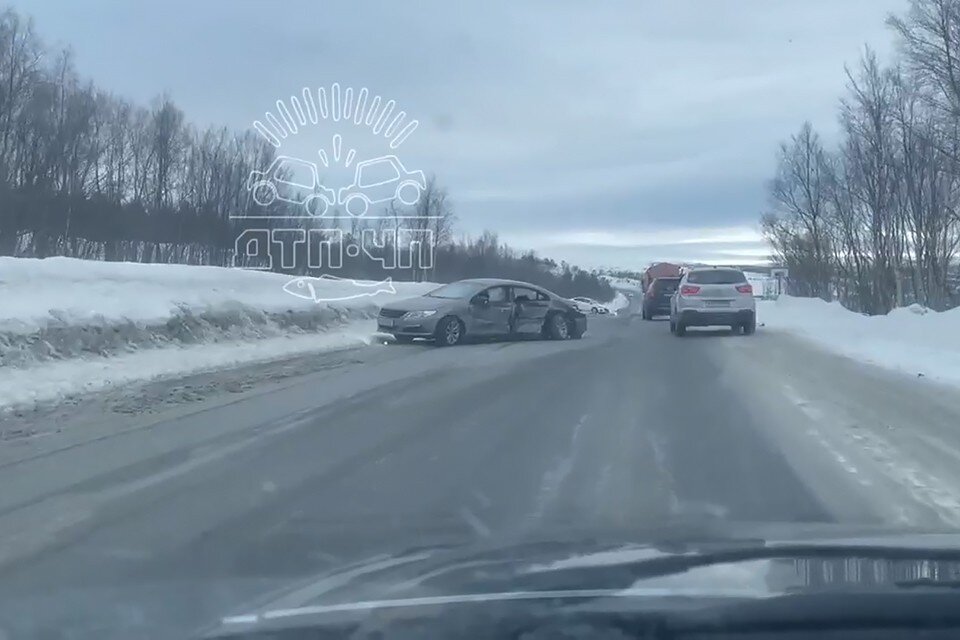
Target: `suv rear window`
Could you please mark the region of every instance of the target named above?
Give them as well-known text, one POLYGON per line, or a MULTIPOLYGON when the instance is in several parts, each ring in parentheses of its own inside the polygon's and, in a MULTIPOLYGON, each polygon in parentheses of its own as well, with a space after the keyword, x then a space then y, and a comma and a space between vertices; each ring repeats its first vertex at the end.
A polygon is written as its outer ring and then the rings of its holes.
POLYGON ((678 278, 658 278, 653 283, 654 291, 658 293, 671 293, 676 290, 680 279, 678 278))
POLYGON ((746 282, 746 278, 742 271, 736 270, 731 270, 717 269, 715 270, 693 271, 688 274, 687 279, 687 283, 712 285, 713 284, 736 284, 746 282))

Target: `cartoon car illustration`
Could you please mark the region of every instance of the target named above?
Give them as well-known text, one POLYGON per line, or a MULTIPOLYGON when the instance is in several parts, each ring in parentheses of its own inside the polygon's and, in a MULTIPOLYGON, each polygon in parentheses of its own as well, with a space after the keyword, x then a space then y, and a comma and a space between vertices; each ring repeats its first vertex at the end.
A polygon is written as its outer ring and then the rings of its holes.
POLYGON ((334 190, 321 184, 317 166, 311 162, 288 156, 277 156, 265 171, 254 170, 249 174, 247 187, 256 203, 262 206, 267 206, 278 200, 303 206, 306 212, 312 216, 324 216, 329 208, 337 203, 334 190))
POLYGON ((351 216, 363 216, 372 204, 390 201, 395 198, 407 205, 413 205, 419 200, 421 192, 426 187, 425 174, 421 170, 407 171, 396 156, 390 155, 366 160, 357 164, 353 184, 339 189, 339 201, 351 216))

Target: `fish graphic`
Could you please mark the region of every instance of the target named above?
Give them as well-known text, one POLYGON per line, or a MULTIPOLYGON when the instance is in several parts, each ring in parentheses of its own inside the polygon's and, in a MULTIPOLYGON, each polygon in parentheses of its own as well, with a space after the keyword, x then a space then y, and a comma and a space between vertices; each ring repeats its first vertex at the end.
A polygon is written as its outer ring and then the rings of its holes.
POLYGON ((288 281, 283 287, 284 291, 299 298, 312 301, 316 303, 325 302, 338 302, 374 296, 382 293, 395 294, 396 290, 390 277, 376 283, 361 282, 356 280, 324 274, 316 278, 301 276, 288 281), (314 285, 324 281, 337 281, 349 284, 357 289, 355 293, 337 296, 318 293, 318 287, 314 285))

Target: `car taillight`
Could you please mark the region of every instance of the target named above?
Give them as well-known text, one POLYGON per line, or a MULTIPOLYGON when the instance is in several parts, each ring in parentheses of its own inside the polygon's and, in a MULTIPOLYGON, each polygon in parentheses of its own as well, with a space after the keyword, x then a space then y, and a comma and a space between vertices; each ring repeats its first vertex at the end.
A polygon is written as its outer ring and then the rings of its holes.
POLYGON ((699 293, 701 287, 688 285, 683 285, 680 291, 681 295, 695 295, 699 293))
POLYGON ((748 284, 738 285, 736 288, 737 291, 742 294, 752 294, 753 290, 752 285, 748 284))

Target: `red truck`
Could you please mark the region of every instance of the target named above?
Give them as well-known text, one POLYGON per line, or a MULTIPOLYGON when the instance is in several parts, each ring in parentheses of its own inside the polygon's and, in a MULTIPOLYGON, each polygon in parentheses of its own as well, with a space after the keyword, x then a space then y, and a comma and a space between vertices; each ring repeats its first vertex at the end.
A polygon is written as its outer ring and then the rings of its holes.
POLYGON ((680 277, 681 266, 673 263, 660 262, 650 265, 643 273, 641 283, 643 290, 646 291, 653 280, 662 277, 680 277))

